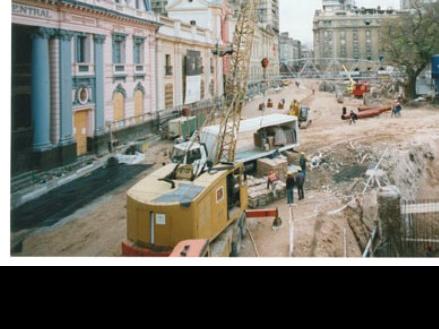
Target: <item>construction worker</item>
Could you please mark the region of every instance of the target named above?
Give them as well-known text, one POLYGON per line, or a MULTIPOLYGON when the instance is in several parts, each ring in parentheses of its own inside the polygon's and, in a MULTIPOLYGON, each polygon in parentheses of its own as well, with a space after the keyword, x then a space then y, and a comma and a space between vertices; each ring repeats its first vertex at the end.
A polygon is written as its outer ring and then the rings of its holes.
POLYGON ((358 118, 357 114, 353 111, 351 109, 350 116, 350 124, 354 124, 355 126, 357 119, 358 121, 358 118))
POLYGON ((303 200, 304 198, 304 189, 305 179, 305 175, 302 170, 299 170, 299 172, 296 177, 295 180, 296 185, 297 185, 299 200, 303 200))
POLYGON ((278 176, 273 169, 271 169, 267 178, 267 189, 271 189, 273 192, 275 198, 277 198, 276 191, 276 186, 277 184, 280 180, 278 176))
POLYGON ((397 117, 401 117, 401 114, 402 108, 401 104, 398 99, 395 103, 395 104, 392 110, 392 118, 393 116, 397 117))
POLYGON ((300 104, 295 98, 294 100, 290 107, 290 115, 298 117, 299 116, 300 104))
POLYGON ((301 169, 301 170, 306 177, 307 165, 307 161, 308 161, 306 157, 304 152, 301 152, 301 156, 300 157, 299 162, 301 169))
POLYGON ((295 180, 292 172, 288 172, 287 178, 286 181, 286 185, 287 201, 288 205, 290 205, 294 203, 294 192, 295 180))

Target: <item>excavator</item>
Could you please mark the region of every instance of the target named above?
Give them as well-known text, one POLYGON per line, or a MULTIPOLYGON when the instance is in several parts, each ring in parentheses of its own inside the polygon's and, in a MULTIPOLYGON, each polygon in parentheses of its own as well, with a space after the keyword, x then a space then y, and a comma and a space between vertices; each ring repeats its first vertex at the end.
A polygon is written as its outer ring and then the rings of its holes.
POLYGON ((250 0, 243 3, 237 22, 232 47, 231 61, 232 67, 230 76, 226 78, 225 95, 225 103, 220 122, 220 131, 214 161, 201 162, 183 161, 179 163, 172 163, 162 167, 140 181, 127 192, 127 239, 122 242, 122 255, 129 256, 166 257, 173 255, 179 257, 201 256, 220 257, 238 256, 242 241, 246 233, 246 220, 250 217, 272 216, 277 218, 277 211, 248 212, 248 194, 244 163, 235 160, 237 138, 240 127, 241 115, 247 90, 252 44, 257 21, 257 7, 260 0, 250 0))
POLYGON ((368 91, 369 93, 369 85, 366 83, 360 83, 355 81, 347 69, 345 65, 343 65, 343 69, 344 69, 350 81, 350 85, 346 89, 349 94, 352 95, 357 98, 362 98, 368 91))

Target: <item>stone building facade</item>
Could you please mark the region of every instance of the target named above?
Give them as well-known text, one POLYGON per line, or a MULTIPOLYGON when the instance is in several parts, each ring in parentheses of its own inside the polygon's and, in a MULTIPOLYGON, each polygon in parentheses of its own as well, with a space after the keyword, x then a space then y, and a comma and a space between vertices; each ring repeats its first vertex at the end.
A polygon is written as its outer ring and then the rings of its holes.
POLYGON ((363 9, 341 10, 317 10, 314 17, 313 24, 315 61, 319 65, 324 65, 325 60, 336 59, 343 61, 343 59, 365 60, 376 61, 380 60, 383 53, 380 41, 380 29, 382 21, 387 18, 399 15, 399 12, 391 9, 386 10, 371 8, 373 9, 363 9))
POLYGON ((124 130, 144 124, 149 114, 156 110, 155 69, 156 30, 159 26, 156 16, 152 14, 149 0, 134 1, 108 0, 83 0, 79 1, 65 0, 13 0, 12 8, 12 174, 34 169, 44 169, 67 164, 86 154, 101 153, 108 150, 108 132, 110 125, 115 129, 124 130))

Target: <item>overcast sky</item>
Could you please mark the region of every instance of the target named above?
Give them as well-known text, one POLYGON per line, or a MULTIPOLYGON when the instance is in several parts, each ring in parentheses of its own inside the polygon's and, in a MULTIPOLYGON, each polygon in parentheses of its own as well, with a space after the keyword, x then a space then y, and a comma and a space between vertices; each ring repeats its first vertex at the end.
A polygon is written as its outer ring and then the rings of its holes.
MULTIPOLYGON (((312 24, 314 12, 317 9, 321 9, 322 0, 280 0, 280 26, 282 32, 289 32, 292 37, 303 42, 308 46, 312 46, 313 35, 312 30, 312 24)), ((356 0, 357 7, 375 7, 380 6, 385 9, 391 7, 395 9, 399 9, 400 0, 356 0)))

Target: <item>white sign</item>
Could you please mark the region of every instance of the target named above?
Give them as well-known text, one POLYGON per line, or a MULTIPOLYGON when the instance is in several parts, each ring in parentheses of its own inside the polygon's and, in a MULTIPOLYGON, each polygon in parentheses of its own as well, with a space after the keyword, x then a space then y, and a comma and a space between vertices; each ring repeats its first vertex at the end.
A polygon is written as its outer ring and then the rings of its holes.
POLYGON ((156 225, 166 225, 166 215, 164 214, 156 214, 156 225))
POLYGON ((52 18, 51 11, 49 10, 36 7, 18 4, 13 4, 12 7, 12 13, 15 14, 27 16, 37 17, 46 18, 52 18))
POLYGON ((201 76, 187 76, 186 81, 186 89, 185 104, 189 104, 194 103, 200 101, 201 97, 201 76))

